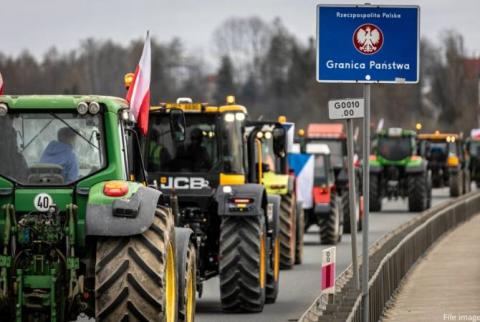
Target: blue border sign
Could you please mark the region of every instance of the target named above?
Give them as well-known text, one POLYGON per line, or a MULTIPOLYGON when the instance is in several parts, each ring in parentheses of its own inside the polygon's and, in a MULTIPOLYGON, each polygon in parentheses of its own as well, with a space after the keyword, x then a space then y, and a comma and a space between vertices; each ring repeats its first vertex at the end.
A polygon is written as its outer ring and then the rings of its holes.
POLYGON ((317 5, 317 82, 397 83, 419 83, 419 45, 420 8, 416 6, 330 5, 317 5))

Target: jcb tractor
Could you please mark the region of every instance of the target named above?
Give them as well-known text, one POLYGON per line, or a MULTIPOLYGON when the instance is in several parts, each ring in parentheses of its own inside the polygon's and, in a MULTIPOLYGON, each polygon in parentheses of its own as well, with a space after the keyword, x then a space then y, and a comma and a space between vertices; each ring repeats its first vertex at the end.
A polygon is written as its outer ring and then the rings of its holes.
POLYGON ((383 198, 393 199, 402 198, 408 198, 408 205, 409 211, 422 211, 431 207, 431 176, 428 166, 428 161, 416 154, 417 150, 416 145, 416 132, 399 128, 390 128, 377 133, 372 144, 373 153, 370 157, 370 211, 381 211, 382 201, 383 198))
POLYGON ((284 134, 285 130, 282 123, 270 121, 257 121, 253 122, 249 122, 247 127, 249 155, 256 157, 250 163, 256 166, 252 170, 258 169, 260 171, 250 171, 250 179, 253 183, 259 177, 261 182, 266 188, 268 195, 276 195, 281 197, 280 210, 280 222, 279 226, 280 238, 280 266, 287 269, 292 268, 296 264, 301 264, 303 252, 304 214, 302 206, 296 199, 295 186, 295 177, 290 174, 287 155, 284 148, 288 143, 284 134))
MULTIPOLYGON (((145 151, 146 168, 152 185, 157 185, 160 192, 178 198, 177 226, 192 229, 190 237, 197 251, 196 264, 196 287, 201 297, 203 281, 219 275, 220 283, 221 306, 223 310, 233 312, 259 312, 263 310, 264 304, 275 301, 278 289, 279 267, 278 230, 279 200, 268 196, 264 186, 248 174, 256 167, 249 162, 254 156, 249 155, 245 126, 247 111, 245 107, 236 104, 233 97, 228 97, 226 105, 218 107, 193 102, 189 99, 180 99, 175 103, 166 103, 150 109, 149 133, 145 151), (171 125, 172 119, 178 120, 171 125)), ((180 293, 179 303, 185 302, 180 293)))
POLYGON ((2 152, 0 156, 0 300, 2 321, 72 321, 81 313, 100 321, 177 321, 177 243, 172 212, 166 205, 169 200, 158 191, 143 185, 146 180, 139 143, 127 102, 118 98, 95 96, 0 96, 0 129, 2 152))
MULTIPOLYGON (((313 123, 308 126, 306 133, 302 128, 299 132, 299 136, 298 140, 301 145, 303 153, 306 151, 306 145, 311 143, 320 144, 325 144, 329 147, 331 164, 334 174, 335 189, 336 193, 341 199, 341 205, 343 217, 343 229, 346 233, 350 233, 350 218, 348 178, 347 157, 347 146, 346 135, 344 129, 344 125, 340 123, 329 123, 325 124, 319 123, 313 123)), ((359 169, 355 167, 356 183, 357 187, 356 192, 357 203, 359 206, 361 202, 360 193, 360 187, 361 179, 359 169)), ((361 231, 361 218, 362 212, 360 206, 356 213, 356 228, 361 231)))
POLYGON ((423 133, 418 135, 419 154, 428 160, 428 164, 432 174, 432 184, 434 188, 446 186, 450 188, 450 196, 455 197, 470 191, 470 186, 471 182, 470 175, 469 163, 464 150, 462 136, 458 134, 444 133, 437 131, 433 133, 423 133))

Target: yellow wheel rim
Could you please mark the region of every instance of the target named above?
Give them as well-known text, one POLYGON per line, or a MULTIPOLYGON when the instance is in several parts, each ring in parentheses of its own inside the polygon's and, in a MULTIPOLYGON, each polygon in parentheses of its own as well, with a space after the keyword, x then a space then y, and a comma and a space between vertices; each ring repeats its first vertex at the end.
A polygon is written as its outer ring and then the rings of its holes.
POLYGON ((262 234, 260 240, 261 243, 260 248, 260 287, 263 288, 265 287, 265 271, 266 267, 265 262, 265 238, 264 234, 262 234))
POLYGON ((166 273, 165 279, 166 283, 165 289, 166 295, 166 322, 172 322, 176 321, 176 314, 177 310, 176 305, 177 289, 175 265, 175 259, 173 246, 169 242, 167 250, 166 273))
POLYGON ((280 250, 279 252, 280 245, 278 237, 275 239, 274 248, 274 278, 275 282, 277 282, 279 277, 280 265, 280 250))
POLYGON ((186 322, 193 322, 194 320, 195 300, 196 293, 195 295, 195 273, 191 266, 188 272, 187 283, 187 288, 186 309, 186 322))

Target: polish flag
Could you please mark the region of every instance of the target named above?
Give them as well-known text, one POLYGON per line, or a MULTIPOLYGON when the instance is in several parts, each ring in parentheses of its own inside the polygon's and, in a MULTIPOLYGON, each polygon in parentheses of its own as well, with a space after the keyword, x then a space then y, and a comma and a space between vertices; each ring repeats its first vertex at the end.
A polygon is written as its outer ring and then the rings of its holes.
POLYGON ((130 105, 130 109, 143 135, 146 135, 148 131, 148 123, 150 103, 150 93, 151 71, 151 46, 149 32, 147 32, 147 36, 145 42, 141 58, 139 64, 137 65, 132 83, 127 93, 126 99, 130 105))
POLYGON ((3 95, 4 93, 4 85, 3 78, 0 72, 0 95, 3 95))

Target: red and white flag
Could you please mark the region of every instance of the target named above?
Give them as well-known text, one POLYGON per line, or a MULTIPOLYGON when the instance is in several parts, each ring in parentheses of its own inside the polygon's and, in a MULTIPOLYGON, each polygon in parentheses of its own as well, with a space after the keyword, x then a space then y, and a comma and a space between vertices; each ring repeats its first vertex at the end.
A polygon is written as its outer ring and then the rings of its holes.
POLYGON ((0 95, 3 95, 4 93, 4 83, 3 78, 1 72, 0 75, 0 95))
POLYGON ((143 135, 146 135, 148 131, 148 122, 150 103, 150 93, 151 71, 151 46, 149 32, 148 32, 140 61, 136 68, 132 84, 127 93, 126 100, 129 102, 131 111, 143 135))

